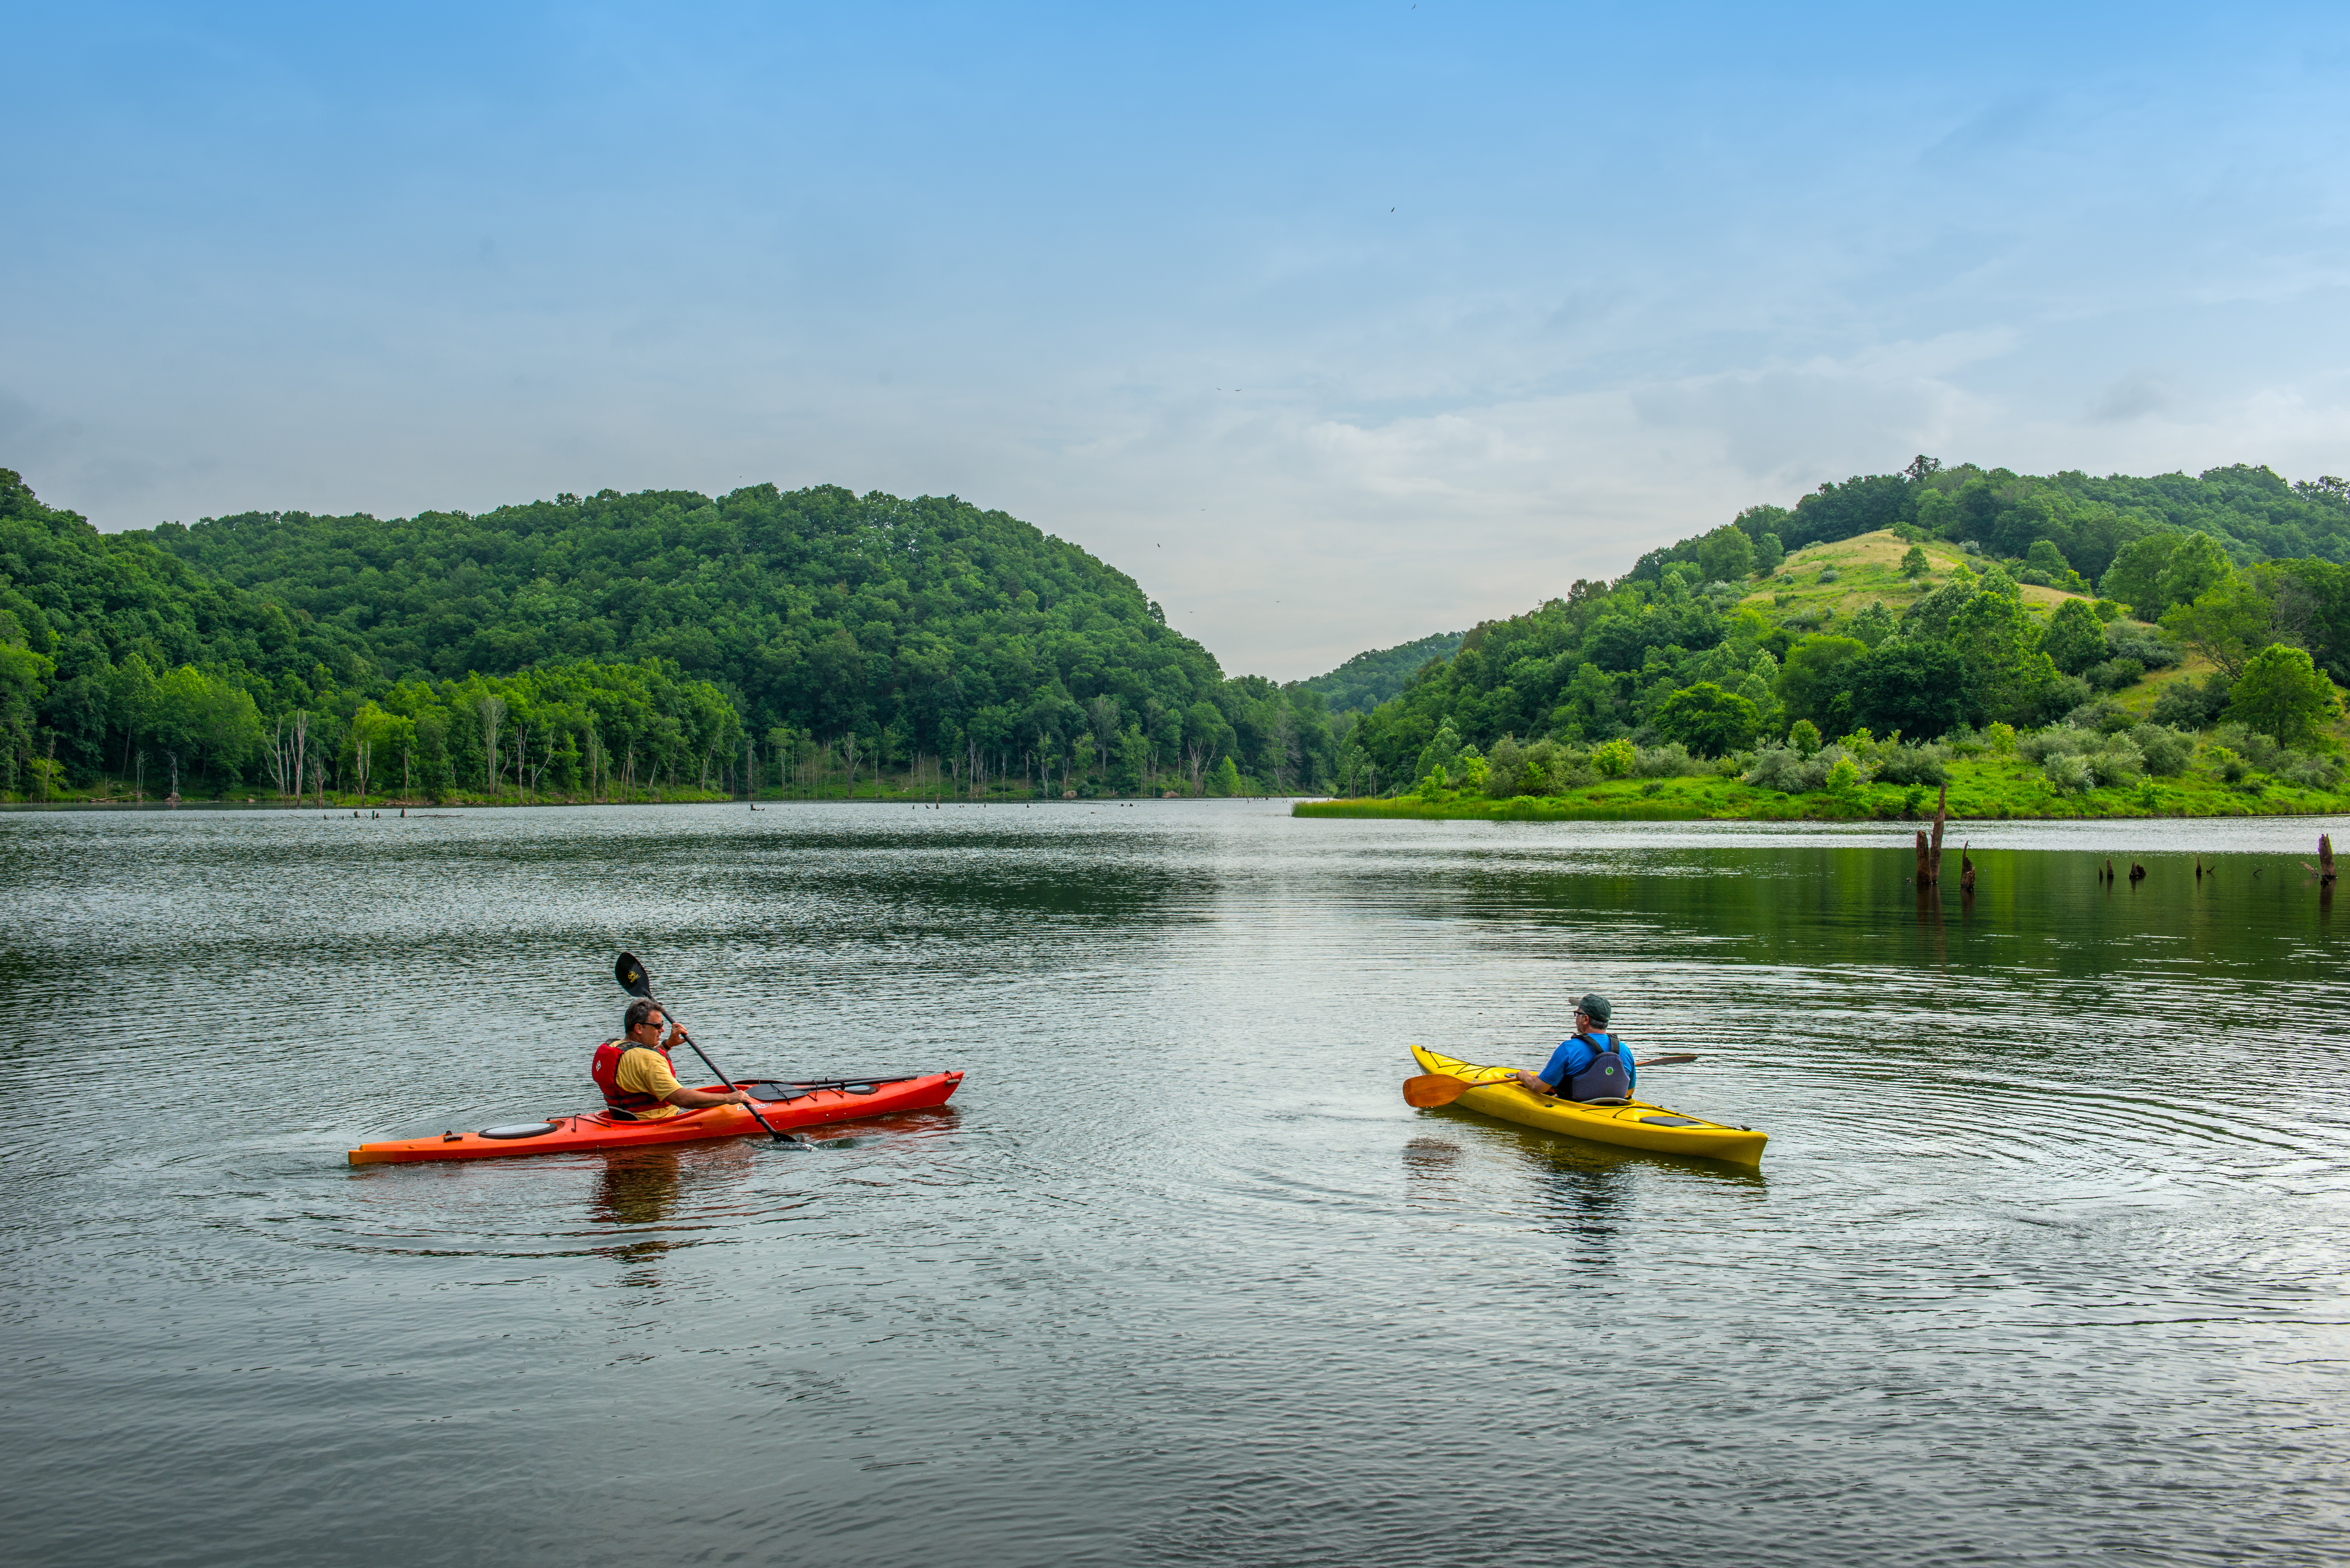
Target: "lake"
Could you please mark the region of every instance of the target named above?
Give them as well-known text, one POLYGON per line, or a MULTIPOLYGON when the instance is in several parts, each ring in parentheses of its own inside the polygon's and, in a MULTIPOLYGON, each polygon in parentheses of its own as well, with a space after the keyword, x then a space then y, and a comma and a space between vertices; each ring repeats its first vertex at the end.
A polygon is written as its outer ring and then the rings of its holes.
POLYGON ((2341 1560, 2350 1384, 2350 1096, 2345 1093, 2349 919, 2301 867, 2334 819, 1955 826, 1939 898, 1917 899, 1906 826, 1293 821, 1280 802, 579 808, 355 819, 294 811, 0 815, 0 980, 20 1108, 0 1159, 10 1342, 4 1536, 18 1563, 2305 1563, 2341 1560), (818 1130, 804 1149, 744 1140, 644 1154, 348 1168, 351 1144, 589 1108, 589 1049, 619 1029, 619 948, 735 1074, 965 1068, 951 1108, 818 1130), (1586 989, 1607 993, 1635 1045, 1700 1058, 1642 1075, 1647 1098, 1772 1134, 1760 1172, 1593 1146, 1399 1101, 1410 1041, 1539 1066, 1586 989), (1958 845, 1970 838, 1981 887, 1960 899, 1958 845))

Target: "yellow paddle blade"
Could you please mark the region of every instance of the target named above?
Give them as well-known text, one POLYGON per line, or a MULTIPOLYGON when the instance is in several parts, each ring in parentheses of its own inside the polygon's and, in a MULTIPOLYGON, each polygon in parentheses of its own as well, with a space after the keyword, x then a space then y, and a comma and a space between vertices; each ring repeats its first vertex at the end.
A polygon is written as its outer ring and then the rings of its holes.
POLYGON ((1408 1105, 1416 1108, 1428 1108, 1451 1104, 1473 1087, 1494 1085, 1478 1084, 1448 1075, 1432 1074, 1415 1076, 1406 1080, 1403 1085, 1403 1097, 1408 1105))

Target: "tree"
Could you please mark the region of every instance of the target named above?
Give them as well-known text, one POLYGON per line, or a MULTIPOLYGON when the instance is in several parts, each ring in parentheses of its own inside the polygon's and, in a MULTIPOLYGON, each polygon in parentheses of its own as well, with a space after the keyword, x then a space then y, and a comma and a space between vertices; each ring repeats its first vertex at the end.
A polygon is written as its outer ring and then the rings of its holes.
POLYGON ((2233 576, 2235 570, 2225 551, 2210 535, 2198 532, 2184 535, 2162 568, 2159 584, 2163 607, 2191 601, 2233 576))
POLYGON ((2041 646, 2056 669, 2064 673, 2076 676, 2106 657, 2106 643, 2103 628, 2090 604, 2075 597, 2058 606, 2043 635, 2041 646))
POLYGON ((2232 573, 2190 602, 2174 604, 2161 618, 2161 625, 2208 658, 2232 680, 2240 676, 2254 653, 2279 640, 2277 596, 2253 576, 2232 573))
POLYGON ((1755 565, 1755 543, 1745 531, 1732 524, 1723 525, 1704 536, 1698 549, 1699 563, 1709 581, 1742 582, 1752 574, 1755 565))
POLYGON ((1218 796, 1228 796, 1239 794, 1241 787, 1241 782, 1237 768, 1231 755, 1228 753, 1222 757, 1207 779, 1208 794, 1218 796))
POLYGON ((1779 694, 1789 714, 1812 720, 1826 731, 1840 732, 1846 727, 1847 711, 1836 705, 1851 683, 1848 666, 1869 655, 1869 645, 1856 639, 1814 633, 1803 639, 1789 649, 1780 679, 1779 694))
POLYGON ((1899 568, 1904 576, 1914 580, 1929 574, 1931 568, 1931 562, 1920 545, 1913 543, 1901 558, 1899 568))
POLYGON ((2019 599, 1988 588, 1974 595, 1950 618, 1948 640, 1968 669, 1973 709, 2011 722, 2038 722, 2040 700, 2055 674, 2052 662, 2037 649, 2038 634, 2019 599))
POLYGON ((2134 614, 2142 619, 2157 620, 2168 607, 2162 597, 2161 577, 2182 535, 2170 530, 2150 534, 2127 544, 2118 552, 2098 583, 2102 595, 2130 606, 2134 614))
POLYGON ((1852 634, 1874 650, 1896 629, 1896 619, 1882 600, 1873 600, 1853 618, 1852 634))
POLYGON ((1792 725, 1788 736, 1788 744, 1800 755, 1807 759, 1818 752, 1822 745, 1822 735, 1814 722, 1804 718, 1792 725))
POLYGON ((1659 733, 1703 756, 1720 756, 1752 745, 1761 719, 1753 703, 1709 681, 1700 681, 1669 694, 1651 720, 1659 733))
POLYGON ((2306 650, 2273 643, 2248 659, 2230 691, 2230 716, 2286 745, 2305 745, 2316 740, 2320 726, 2331 722, 2340 712, 2339 696, 2330 680, 2318 670, 2306 650))
POLYGON ((1957 651, 1945 643, 1898 641, 1879 647, 1852 670, 1851 702, 1854 715, 1877 733, 1898 732, 1917 739, 1931 739, 1962 723, 1969 710, 1968 670, 1957 651))
POLYGON ((1762 533, 1755 538, 1754 572, 1761 576, 1768 576, 1776 572, 1783 563, 1785 554, 1780 536, 1774 533, 1762 533))

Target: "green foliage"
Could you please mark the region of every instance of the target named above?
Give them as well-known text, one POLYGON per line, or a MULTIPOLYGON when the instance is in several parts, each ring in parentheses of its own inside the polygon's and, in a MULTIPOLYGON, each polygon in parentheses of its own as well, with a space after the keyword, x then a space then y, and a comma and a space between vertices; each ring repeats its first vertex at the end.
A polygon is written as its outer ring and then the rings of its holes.
POLYGON ((1788 737, 1788 743, 1801 757, 1808 759, 1820 750, 1822 742, 1821 732, 1811 719, 1797 720, 1791 727, 1788 737))
POLYGON ((1208 794, 1217 796, 1232 796, 1241 793, 1242 784, 1238 768, 1232 757, 1227 754, 1221 758, 1208 776, 1206 786, 1208 794))
POLYGON ((1812 633, 1792 646, 1785 656, 1779 684, 1779 695, 1788 712, 1798 718, 1810 720, 1824 730, 1842 731, 1850 722, 1849 667, 1866 658, 1871 651, 1867 644, 1857 639, 1812 633))
POLYGON ((1625 776, 1631 772, 1638 760, 1635 747, 1629 741, 1618 738, 1593 748, 1590 757, 1591 765, 1600 776, 1612 779, 1625 776))
POLYGON ((1763 533, 1755 536, 1754 573, 1766 576, 1776 572, 1783 563, 1785 553, 1782 541, 1776 534, 1763 533))
POLYGON ((1700 755, 1718 756, 1751 746, 1759 729, 1760 716, 1754 703, 1710 681, 1699 681, 1669 695, 1658 709, 1652 721, 1658 732, 1700 755))
POLYGON ((2303 745, 2315 741, 2320 725, 2331 723, 2340 713, 2340 698, 2331 681, 2315 666, 2306 650, 2273 643, 2248 659, 2230 690, 2228 715, 2286 745, 2303 745))
POLYGON ((1905 553, 1899 564, 1899 569, 1903 576, 1912 579, 1921 577, 1929 574, 1931 568, 1930 559, 1920 545, 1913 543, 1905 553))
POLYGON ((1882 600, 1873 600, 1853 618, 1850 634, 1874 650, 1896 631, 1897 623, 1894 616, 1882 600))
POLYGON ((2230 571, 2189 602, 2175 602, 2161 617, 2161 626, 2167 631, 2204 655, 2232 680, 2241 674, 2248 660, 2259 650, 2280 639, 2280 588, 2286 580, 2272 567, 2246 574, 2230 571))
POLYGON ((2041 650, 2047 654, 2055 669, 2068 674, 2079 675, 2108 656, 2106 631, 2091 607, 2082 599, 2066 599, 2052 615, 2041 639, 2041 650))
POLYGON ((1464 633, 1438 633, 1393 648, 1359 653, 1334 670, 1299 683, 1304 689, 1322 694, 1332 714, 1347 711, 1367 711, 1401 692, 1414 679, 1451 658, 1463 641, 1464 633))

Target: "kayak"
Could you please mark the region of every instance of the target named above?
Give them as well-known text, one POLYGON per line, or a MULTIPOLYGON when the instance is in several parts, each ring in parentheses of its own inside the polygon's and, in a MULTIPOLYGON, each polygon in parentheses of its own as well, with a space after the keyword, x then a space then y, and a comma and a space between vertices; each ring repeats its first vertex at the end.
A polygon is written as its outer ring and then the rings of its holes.
MULTIPOLYGON (((724 1104, 652 1121, 619 1118, 601 1111, 460 1133, 453 1130, 424 1137, 365 1144, 348 1152, 352 1166, 624 1149, 764 1134, 758 1119, 743 1106, 724 1104)), ((951 1071, 897 1079, 748 1081, 733 1086, 751 1090, 769 1127, 784 1130, 943 1106, 959 1086, 963 1074, 951 1071)), ((719 1085, 705 1085, 702 1092, 721 1093, 719 1085)))
POLYGON ((1753 1129, 1713 1123, 1635 1098, 1620 1106, 1573 1102, 1539 1095, 1511 1080, 1514 1068, 1473 1064, 1416 1045, 1410 1048, 1423 1072, 1454 1076, 1479 1085, 1452 1103, 1508 1121, 1596 1141, 1661 1152, 1758 1166, 1768 1136, 1753 1129))

